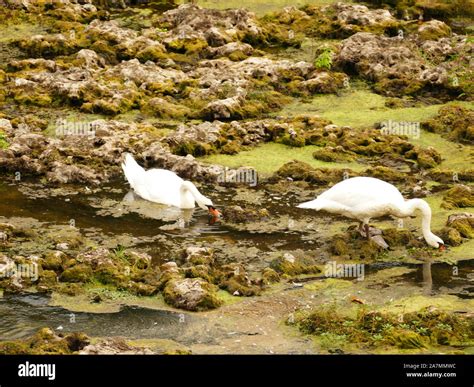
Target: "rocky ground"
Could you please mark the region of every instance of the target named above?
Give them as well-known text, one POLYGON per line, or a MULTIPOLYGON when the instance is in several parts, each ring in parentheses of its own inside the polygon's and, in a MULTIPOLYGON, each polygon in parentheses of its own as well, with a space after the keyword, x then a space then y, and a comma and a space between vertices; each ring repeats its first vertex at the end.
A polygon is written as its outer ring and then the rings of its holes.
MULTIPOLYGON (((17 274, 0 277, 3 294, 45 293, 65 307, 117 304, 116 293, 123 302, 175 310, 223 321, 228 332, 262 330, 267 333, 237 340, 223 339, 219 345, 192 344, 150 347, 150 342, 130 342, 131 338, 92 338, 80 333, 59 333, 44 329, 26 341, 0 342, 0 353, 34 353, 265 352, 312 353, 322 351, 376 352, 409 350, 432 352, 473 350, 472 296, 463 301, 440 294, 412 301, 419 309, 395 310, 398 304, 410 305, 410 293, 398 281, 378 295, 382 281, 377 274, 366 282, 326 278, 324 272, 327 262, 396 265, 472 262, 474 185, 473 148, 474 132, 472 19, 474 12, 470 4, 446 6, 443 2, 385 2, 317 4, 280 9, 259 16, 245 8, 219 10, 168 1, 151 1, 139 7, 127 1, 69 1, 1 0, 0 71, 0 170, 2 174, 0 214, 0 271, 6 273, 32 264, 39 268, 35 279, 17 274), (425 198, 433 208, 433 231, 447 243, 447 252, 434 251, 420 238, 419 221, 413 218, 401 224, 385 218, 379 227, 389 249, 362 237, 354 226, 337 217, 318 217, 293 207, 345 178, 354 176, 373 176, 395 184, 407 198, 425 198), (205 215, 168 212, 139 201, 124 201, 125 187, 120 166, 124 152, 132 153, 145 168, 166 168, 196 182, 221 207, 224 217, 217 225, 203 226, 205 215), (380 119, 365 125, 344 125, 312 112, 285 114, 296 106, 325 98, 341 98, 360 89, 385 103, 377 118, 416 113, 419 138, 410 133, 386 132, 380 119), (228 166, 225 161, 262 172, 256 186, 220 181, 228 166), (265 156, 249 165, 245 156, 271 145, 281 147, 277 168, 267 173, 265 156), (253 327, 253 319, 267 316, 259 327, 253 327), (333 308, 321 307, 334 300, 333 308), (70 203, 68 208, 54 201, 70 203)), ((407 273, 393 273, 395 279, 407 273)))

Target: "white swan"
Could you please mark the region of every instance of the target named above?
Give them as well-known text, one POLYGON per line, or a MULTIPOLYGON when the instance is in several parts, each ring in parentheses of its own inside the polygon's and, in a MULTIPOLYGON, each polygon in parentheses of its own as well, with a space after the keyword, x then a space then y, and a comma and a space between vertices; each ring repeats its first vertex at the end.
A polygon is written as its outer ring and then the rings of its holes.
POLYGON ((340 182, 311 201, 300 204, 296 207, 314 209, 318 211, 323 210, 358 220, 365 229, 367 236, 369 236, 369 222, 371 218, 387 215, 391 215, 401 218, 413 216, 416 210, 420 211, 422 215, 422 230, 424 238, 429 245, 436 248, 444 246, 443 240, 431 232, 430 228, 431 218, 431 210, 428 204, 423 199, 417 199, 405 200, 397 188, 393 185, 379 179, 368 177, 354 177, 340 182))
POLYGON ((125 161, 121 164, 126 178, 135 193, 144 199, 150 201, 184 209, 194 208, 196 202, 202 209, 208 209, 211 215, 216 216, 220 214, 215 208, 211 200, 200 193, 196 187, 192 182, 184 180, 171 171, 162 169, 152 169, 145 171, 134 159, 128 152, 125 156, 125 161))

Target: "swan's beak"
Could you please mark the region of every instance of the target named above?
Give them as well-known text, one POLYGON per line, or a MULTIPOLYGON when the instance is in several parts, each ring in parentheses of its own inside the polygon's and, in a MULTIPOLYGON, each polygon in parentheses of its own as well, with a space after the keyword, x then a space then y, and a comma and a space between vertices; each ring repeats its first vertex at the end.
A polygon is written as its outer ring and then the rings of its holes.
POLYGON ((446 250, 446 246, 444 244, 440 244, 438 249, 440 250, 438 251, 445 251, 446 250))
POLYGON ((221 212, 217 210, 214 206, 210 205, 207 205, 208 210, 210 215, 214 218, 219 218, 221 216, 221 212))

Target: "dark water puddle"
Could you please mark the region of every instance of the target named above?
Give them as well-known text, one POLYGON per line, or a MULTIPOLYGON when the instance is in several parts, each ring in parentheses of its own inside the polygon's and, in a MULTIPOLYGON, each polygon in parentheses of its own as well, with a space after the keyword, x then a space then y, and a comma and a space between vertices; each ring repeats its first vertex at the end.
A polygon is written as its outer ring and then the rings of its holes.
POLYGON ((365 276, 376 275, 378 271, 396 267, 407 267, 415 270, 398 277, 397 282, 404 283, 424 288, 427 294, 450 294, 455 295, 461 298, 469 299, 474 298, 474 259, 456 262, 456 264, 424 262, 420 264, 410 264, 395 262, 381 262, 365 265, 365 276))
POLYGON ((413 283, 424 288, 428 293, 437 294, 439 293, 455 295, 461 298, 470 299, 474 299, 474 260, 459 261, 456 265, 452 265, 445 263, 425 263, 418 265, 416 271, 401 276, 401 280, 408 283, 413 283))
POLYGON ((0 340, 18 339, 30 336, 43 327, 48 327, 57 332, 65 333, 79 331, 92 336, 122 336, 133 339, 174 339, 182 337, 186 337, 186 333, 191 323, 196 322, 197 317, 182 313, 128 306, 124 306, 116 313, 98 313, 72 312, 64 308, 48 305, 49 297, 42 295, 33 294, 31 295, 7 295, 0 299, 0 340))

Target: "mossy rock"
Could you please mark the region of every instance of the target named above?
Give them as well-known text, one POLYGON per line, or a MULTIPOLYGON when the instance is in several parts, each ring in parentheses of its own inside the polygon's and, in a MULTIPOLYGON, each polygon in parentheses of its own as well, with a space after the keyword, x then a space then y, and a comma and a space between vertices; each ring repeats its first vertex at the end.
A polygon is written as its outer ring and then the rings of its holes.
POLYGON ((395 330, 391 330, 388 340, 391 344, 396 346, 402 349, 415 349, 426 348, 430 342, 425 338, 424 338, 419 334, 415 332, 408 330, 399 329, 395 330))
POLYGON ((462 185, 459 184, 449 190, 444 194, 443 198, 443 202, 441 205, 442 208, 449 209, 472 207, 474 206, 474 192, 470 186, 462 185))
POLYGON ((462 237, 459 231, 456 229, 452 227, 444 227, 439 233, 440 238, 447 244, 451 246, 458 246, 463 242, 462 237))
POLYGON ((474 144, 474 110, 463 106, 453 104, 440 108, 436 116, 422 123, 422 128, 432 132, 440 134, 444 137, 452 141, 470 144, 474 144))
POLYGON ((42 328, 33 336, 25 340, 5 341, 0 343, 0 354, 5 355, 37 355, 60 354, 60 355, 71 354, 81 350, 90 343, 90 339, 83 333, 72 333, 62 337, 57 335, 49 328, 42 328))
POLYGON ((157 294, 158 290, 159 289, 155 286, 139 282, 130 282, 126 287, 127 290, 133 294, 140 296, 146 296, 148 297, 157 294))
POLYGON ((264 285, 269 285, 271 284, 280 282, 280 275, 273 269, 268 267, 263 270, 262 277, 262 281, 264 285))
POLYGON ((330 247, 330 251, 337 256, 343 256, 349 254, 349 247, 347 243, 343 237, 335 236, 331 242, 330 247))
POLYGON ((44 258, 43 257, 42 265, 43 269, 48 270, 52 270, 58 272, 62 271, 63 263, 67 258, 64 253, 63 253, 59 251, 50 251, 52 252, 47 252, 44 258))
POLYGON ((274 259, 270 264, 270 268, 276 271, 277 273, 282 274, 289 276, 295 276, 303 274, 316 274, 322 271, 316 266, 314 262, 311 258, 303 257, 296 257, 287 253, 282 256, 274 259))
POLYGON ((208 282, 212 282, 212 275, 209 267, 205 265, 200 264, 195 266, 187 267, 183 268, 185 277, 188 278, 201 278, 208 282))
POLYGON ((244 297, 254 296, 260 294, 261 290, 258 286, 252 284, 244 274, 240 274, 232 277, 220 283, 219 287, 227 291, 231 294, 237 296, 246 296, 244 297))
POLYGON ((315 159, 327 162, 348 162, 354 160, 355 155, 350 152, 346 151, 343 147, 339 146, 334 147, 329 146, 321 148, 312 153, 315 159))
POLYGON ((390 228, 383 230, 382 234, 384 239, 390 247, 400 246, 404 246, 408 248, 411 247, 420 247, 423 245, 410 231, 406 229, 396 228, 390 228))
POLYGON ((466 217, 453 220, 455 221, 449 222, 448 220, 448 225, 455 229, 459 232, 462 237, 471 239, 474 238, 474 217, 472 216, 470 217, 466 217))
POLYGON ((61 282, 81 283, 85 283, 91 281, 93 277, 93 272, 90 266, 86 264, 77 264, 67 269, 62 272, 59 278, 61 282))
POLYGON ((411 178, 407 173, 400 172, 395 169, 382 166, 377 166, 375 167, 371 167, 364 171, 364 175, 375 178, 390 182, 404 182, 411 178))
POLYGON ((226 222, 235 224, 248 223, 265 220, 269 218, 270 215, 267 209, 263 208, 256 208, 252 206, 246 206, 244 209, 240 206, 228 206, 222 210, 222 214, 226 222))
POLYGON ((43 270, 40 275, 40 279, 37 285, 38 289, 44 291, 51 291, 55 289, 58 283, 58 278, 56 272, 52 270, 43 270))
POLYGON ((319 184, 323 185, 328 183, 328 176, 323 172, 312 167, 307 163, 298 160, 294 160, 283 165, 276 173, 277 176, 285 178, 290 178, 296 181, 302 180, 311 183, 319 184))
POLYGON ((172 279, 168 281, 163 291, 163 295, 165 302, 177 308, 193 311, 201 311, 203 310, 214 309, 220 306, 223 302, 217 295, 217 287, 199 278, 191 279, 190 277, 185 279, 172 279))

